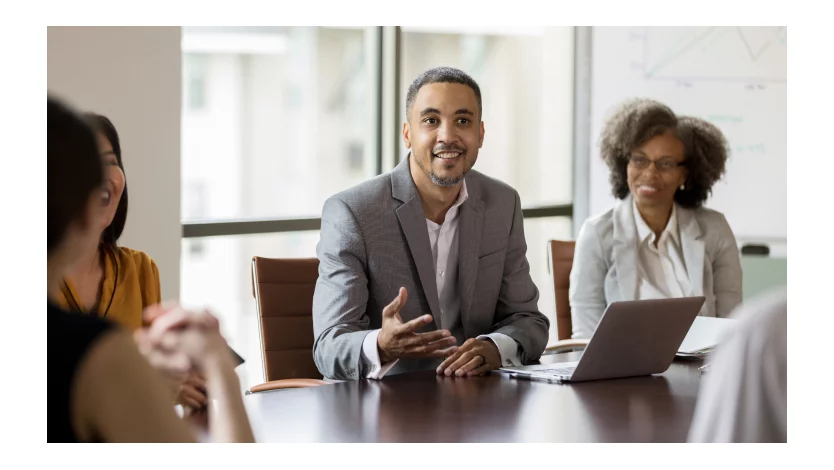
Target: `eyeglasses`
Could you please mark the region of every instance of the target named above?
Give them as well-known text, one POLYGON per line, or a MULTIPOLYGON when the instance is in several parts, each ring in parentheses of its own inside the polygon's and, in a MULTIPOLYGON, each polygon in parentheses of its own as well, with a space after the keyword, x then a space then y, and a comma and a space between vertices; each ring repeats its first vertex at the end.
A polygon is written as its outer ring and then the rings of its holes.
POLYGON ((661 172, 669 172, 680 166, 685 166, 684 162, 680 163, 670 158, 665 158, 657 160, 651 160, 642 156, 629 156, 629 163, 633 168, 641 170, 647 169, 652 164, 654 164, 656 169, 661 172))

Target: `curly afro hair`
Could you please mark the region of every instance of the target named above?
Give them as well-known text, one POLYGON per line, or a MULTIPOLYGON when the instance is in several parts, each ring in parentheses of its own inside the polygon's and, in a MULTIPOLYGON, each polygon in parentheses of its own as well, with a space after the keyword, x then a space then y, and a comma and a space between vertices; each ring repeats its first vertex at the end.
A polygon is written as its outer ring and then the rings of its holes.
POLYGON ((684 164, 688 171, 685 189, 676 191, 674 200, 683 207, 694 208, 700 207, 710 196, 713 185, 723 176, 728 155, 728 145, 723 133, 714 125, 700 118, 685 116, 676 116, 668 106, 653 100, 645 99, 632 99, 621 104, 608 118, 603 128, 599 141, 602 158, 611 171, 609 179, 612 187, 612 195, 623 200, 629 193, 627 178, 627 169, 630 153, 652 138, 671 130, 683 142, 685 150, 684 164))

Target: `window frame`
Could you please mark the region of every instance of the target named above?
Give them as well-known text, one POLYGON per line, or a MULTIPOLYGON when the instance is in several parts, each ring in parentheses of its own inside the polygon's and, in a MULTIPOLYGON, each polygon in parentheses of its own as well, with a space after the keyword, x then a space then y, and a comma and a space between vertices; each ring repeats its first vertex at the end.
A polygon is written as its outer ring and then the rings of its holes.
MULTIPOLYGON (((370 28, 371 40, 367 50, 374 52, 370 55, 371 75, 377 92, 373 97, 374 126, 371 150, 374 156, 376 176, 389 171, 397 164, 396 157, 399 151, 400 125, 398 118, 401 114, 400 101, 398 96, 402 46, 402 32, 399 26, 384 27, 378 26, 370 28)), ((587 217, 588 183, 588 159, 590 152, 587 136, 590 131, 590 101, 589 97, 590 79, 591 27, 574 27, 574 76, 573 165, 573 197, 571 203, 526 207, 522 209, 524 218, 570 217, 575 237, 578 228, 575 219, 583 220, 587 217)), ((287 217, 281 218, 236 219, 201 221, 182 221, 182 239, 194 238, 320 230, 321 217, 287 217)))

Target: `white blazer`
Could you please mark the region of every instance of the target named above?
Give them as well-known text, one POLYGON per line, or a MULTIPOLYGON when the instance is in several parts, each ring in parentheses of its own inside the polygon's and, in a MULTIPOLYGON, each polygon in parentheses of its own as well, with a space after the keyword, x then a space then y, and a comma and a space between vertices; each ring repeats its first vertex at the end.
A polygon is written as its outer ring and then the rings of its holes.
MULTIPOLYGON (((587 220, 583 225, 577 237, 569 291, 572 316, 572 338, 589 338, 595 329, 607 305, 613 301, 638 299, 638 252, 639 244, 632 200, 630 195, 602 214, 587 220)), ((742 300, 742 273, 739 250, 733 233, 723 214, 706 208, 690 209, 676 205, 681 245, 693 295, 707 297, 699 316, 726 317, 742 300), (694 268, 703 265, 703 270, 694 268)))

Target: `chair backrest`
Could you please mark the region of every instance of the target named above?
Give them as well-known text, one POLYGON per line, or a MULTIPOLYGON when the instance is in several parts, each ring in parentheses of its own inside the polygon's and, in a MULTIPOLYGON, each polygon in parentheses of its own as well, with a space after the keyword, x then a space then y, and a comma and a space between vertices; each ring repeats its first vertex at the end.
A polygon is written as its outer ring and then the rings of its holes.
POLYGON ((312 302, 317 279, 319 262, 317 258, 301 259, 277 259, 254 257, 252 263, 253 294, 258 308, 260 336, 263 358, 265 381, 295 378, 323 378, 313 361, 313 346, 314 340, 312 318, 312 302))
POLYGON ((549 240, 548 245, 548 265, 552 279, 555 298, 557 331, 558 340, 570 339, 572 334, 571 313, 569 294, 570 274, 573 262, 575 245, 574 241, 549 240))

